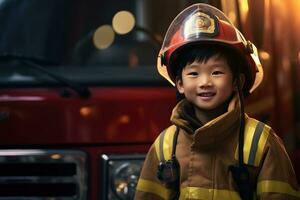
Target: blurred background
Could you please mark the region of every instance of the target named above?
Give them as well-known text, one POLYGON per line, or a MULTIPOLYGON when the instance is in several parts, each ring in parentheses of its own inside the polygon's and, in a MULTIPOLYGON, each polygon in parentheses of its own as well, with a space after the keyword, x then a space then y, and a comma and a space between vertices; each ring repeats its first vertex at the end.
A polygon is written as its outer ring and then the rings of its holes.
POLYGON ((113 0, 109 1, 91 0, 0 0, 0 156, 0 199, 44 198, 85 199, 132 199, 140 168, 145 154, 155 138, 169 123, 169 118, 172 108, 175 104, 175 90, 159 76, 156 70, 157 55, 163 41, 163 37, 173 19, 181 10, 194 3, 207 3, 221 9, 244 35, 257 46, 264 71, 264 79, 262 84, 246 101, 246 113, 270 125, 284 142, 300 181, 300 80, 300 46, 300 0, 199 0, 113 0), (57 174, 53 170, 62 172, 57 174))

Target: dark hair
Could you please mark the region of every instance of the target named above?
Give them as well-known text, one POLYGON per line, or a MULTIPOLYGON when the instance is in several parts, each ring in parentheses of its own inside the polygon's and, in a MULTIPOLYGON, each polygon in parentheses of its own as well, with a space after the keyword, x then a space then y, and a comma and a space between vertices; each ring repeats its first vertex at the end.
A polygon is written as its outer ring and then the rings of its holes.
POLYGON ((184 67, 188 64, 192 63, 195 61, 202 62, 206 62, 211 58, 214 56, 222 57, 225 58, 225 59, 233 74, 234 80, 236 79, 239 72, 238 70, 241 63, 239 58, 240 56, 230 48, 225 46, 215 45, 204 45, 199 46, 195 45, 195 46, 184 49, 181 50, 183 51, 177 52, 177 58, 173 60, 171 69, 175 70, 171 73, 175 75, 174 77, 181 76, 182 71, 184 67))

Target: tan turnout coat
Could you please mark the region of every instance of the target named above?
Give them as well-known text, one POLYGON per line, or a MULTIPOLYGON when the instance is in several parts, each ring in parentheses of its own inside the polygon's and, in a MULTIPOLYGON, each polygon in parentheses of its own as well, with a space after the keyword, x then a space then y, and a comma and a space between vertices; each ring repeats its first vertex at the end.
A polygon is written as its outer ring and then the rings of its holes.
MULTIPOLYGON (((172 125, 160 134, 164 134, 164 155, 166 160, 170 158, 172 146, 172 140, 175 130, 175 125, 180 128, 176 149, 176 156, 180 165, 180 199, 201 200, 237 200, 241 199, 237 191, 238 188, 229 169, 229 165, 236 165, 238 155, 237 151, 240 120, 240 110, 236 98, 230 103, 227 112, 204 125, 197 120, 194 114, 193 107, 185 100, 179 102, 173 111, 171 118, 172 125)), ((281 140, 270 127, 246 115, 246 121, 244 149, 244 161, 249 167, 251 178, 255 180, 256 186, 255 195, 255 199, 264 200, 300 200, 300 195, 299 188, 293 168, 281 140)), ((170 199, 174 193, 172 189, 164 186, 157 178, 157 169, 160 158, 160 141, 159 136, 150 149, 145 160, 136 191, 135 200, 155 200, 170 199)))

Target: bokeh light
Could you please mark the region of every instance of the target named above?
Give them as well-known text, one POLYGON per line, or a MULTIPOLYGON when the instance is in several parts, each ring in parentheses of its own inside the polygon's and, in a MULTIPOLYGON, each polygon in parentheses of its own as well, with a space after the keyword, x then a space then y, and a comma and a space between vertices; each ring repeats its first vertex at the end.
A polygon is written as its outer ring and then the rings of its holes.
POLYGON ((132 13, 128 11, 118 11, 114 16, 112 22, 113 29, 114 29, 116 33, 121 34, 126 34, 128 33, 134 28, 135 24, 135 19, 132 13))
POLYGON ((115 34, 111 26, 109 25, 102 25, 96 30, 93 36, 93 42, 95 46, 99 49, 105 49, 109 47, 113 42, 115 37, 115 34))

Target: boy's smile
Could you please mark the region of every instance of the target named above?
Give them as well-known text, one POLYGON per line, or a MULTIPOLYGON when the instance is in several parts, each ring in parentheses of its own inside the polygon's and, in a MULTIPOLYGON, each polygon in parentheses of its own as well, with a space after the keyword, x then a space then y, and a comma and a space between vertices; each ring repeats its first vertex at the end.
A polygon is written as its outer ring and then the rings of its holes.
POLYGON ((210 58, 206 61, 201 62, 195 61, 193 63, 189 63, 183 68, 182 73, 182 77, 177 79, 177 87, 179 92, 185 95, 187 100, 192 103, 199 109, 207 110, 211 110, 216 108, 227 101, 231 96, 233 92, 234 88, 233 81, 233 75, 230 68, 227 63, 225 58, 217 55, 210 58))
POLYGON ((216 93, 215 92, 211 92, 207 91, 208 92, 201 92, 197 95, 199 96, 200 96, 200 97, 203 101, 207 101, 211 100, 216 93))

